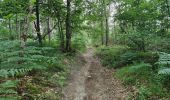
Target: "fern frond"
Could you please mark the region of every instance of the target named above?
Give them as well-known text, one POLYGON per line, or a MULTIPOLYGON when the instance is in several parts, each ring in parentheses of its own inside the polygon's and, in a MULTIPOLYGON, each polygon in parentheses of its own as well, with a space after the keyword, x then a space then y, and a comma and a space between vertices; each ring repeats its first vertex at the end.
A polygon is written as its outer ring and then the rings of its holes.
POLYGON ((158 64, 160 66, 166 67, 170 66, 170 54, 164 52, 160 52, 158 53, 159 55, 159 61, 155 64, 158 64))
POLYGON ((170 75, 170 68, 165 68, 167 69, 163 69, 159 70, 158 74, 165 75, 170 75))
POLYGON ((5 89, 1 88, 0 90, 0 94, 17 94, 17 92, 15 90, 11 89, 5 89))
POLYGON ((16 88, 17 86, 19 81, 15 80, 16 81, 9 80, 5 82, 0 84, 0 87, 3 88, 16 88))
POLYGON ((19 99, 18 98, 18 97, 11 96, 7 96, 3 97, 1 96, 0 100, 21 100, 19 99))
POLYGON ((22 75, 32 70, 31 68, 22 68, 20 69, 4 69, 0 70, 0 77, 8 78, 10 76, 14 77, 16 75, 22 75))

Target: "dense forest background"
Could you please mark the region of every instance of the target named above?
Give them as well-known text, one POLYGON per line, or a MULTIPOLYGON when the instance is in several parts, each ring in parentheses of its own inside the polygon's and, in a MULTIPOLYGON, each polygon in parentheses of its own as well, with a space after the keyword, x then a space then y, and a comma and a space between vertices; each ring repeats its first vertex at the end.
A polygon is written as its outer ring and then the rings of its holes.
POLYGON ((134 87, 137 92, 129 94, 128 98, 138 100, 168 100, 170 97, 170 40, 170 0, 0 0, 0 96, 1 100, 46 100, 47 98, 51 100, 61 100, 62 95, 61 91, 67 82, 66 81, 69 74, 69 66, 77 66, 76 55, 80 55, 90 47, 96 50, 95 56, 99 57, 103 66, 116 69, 116 73, 113 75, 120 79, 126 87, 134 87))

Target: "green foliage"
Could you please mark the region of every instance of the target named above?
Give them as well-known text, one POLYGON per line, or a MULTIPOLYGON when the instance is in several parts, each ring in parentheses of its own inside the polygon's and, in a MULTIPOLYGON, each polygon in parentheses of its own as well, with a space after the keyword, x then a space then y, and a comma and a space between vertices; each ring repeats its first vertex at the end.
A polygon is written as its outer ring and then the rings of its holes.
POLYGON ((124 84, 129 85, 133 85, 137 87, 137 95, 136 93, 135 98, 138 100, 153 99, 158 98, 156 99, 161 98, 162 98, 166 96, 168 96, 168 94, 166 94, 166 90, 163 89, 165 88, 163 88, 161 83, 160 78, 153 70, 152 72, 152 66, 149 64, 144 63, 140 63, 138 64, 137 64, 121 68, 121 69, 116 72, 116 76, 124 82, 124 84))
POLYGON ((2 47, 0 49, 0 55, 1 53, 0 62, 0 66, 1 70, 0 70, 2 73, 1 72, 0 76, 6 77, 8 76, 12 76, 14 77, 16 75, 23 74, 32 70, 33 69, 42 69, 46 67, 46 62, 43 62, 49 59, 51 59, 51 57, 47 56, 47 53, 51 50, 53 50, 53 48, 49 47, 41 47, 29 46, 22 49, 19 46, 19 42, 17 41, 3 41, 2 43, 1 41, 2 47))
POLYGON ((49 78, 50 82, 54 84, 56 83, 60 86, 63 87, 65 85, 66 81, 66 77, 68 73, 67 71, 65 72, 59 72, 53 75, 49 78))
POLYGON ((0 27, 0 37, 3 38, 8 37, 9 36, 9 32, 8 31, 5 27, 1 26, 0 27))
MULTIPOLYGON (((26 94, 21 96, 22 99, 32 99, 39 98, 38 94, 42 94, 43 89, 51 85, 56 86, 60 86, 62 87, 65 83, 66 78, 67 74, 67 69, 66 65, 68 65, 68 62, 67 57, 58 50, 57 50, 52 47, 48 47, 48 46, 44 47, 40 47, 31 42, 28 42, 25 47, 26 48, 21 48, 20 46, 20 42, 18 41, 14 41, 6 40, 4 41, 0 41, 0 46, 1 44, 0 51, 0 79, 5 82, 1 84, 0 83, 0 87, 2 87, 0 91, 2 95, 1 97, 3 98, 3 95, 8 95, 7 97, 15 96, 18 100, 19 95, 20 95, 19 91, 26 92, 24 93, 26 94), (38 81, 42 77, 47 77, 40 82, 41 81, 38 81), (19 81, 15 84, 14 84, 16 77, 19 81), (34 77, 38 77, 32 80, 31 76, 34 77), (13 78, 13 81, 10 81, 11 78, 13 78), (47 85, 44 86, 43 84, 47 84, 47 85), (18 84, 18 83, 22 83, 23 84, 18 84), (36 83, 37 80, 38 83, 36 83), (16 87, 11 87, 14 86, 16 87)), ((54 93, 57 95, 59 94, 54 93)))
POLYGON ((168 83, 170 82, 169 75, 169 68, 165 68, 165 66, 167 67, 169 59, 169 54, 163 53, 159 53, 159 55, 158 57, 158 53, 142 52, 127 52, 121 57, 125 60, 124 61, 130 62, 131 65, 120 69, 116 72, 116 76, 122 80, 126 85, 135 85, 137 88, 137 93, 135 97, 138 100, 150 99, 154 99, 166 97, 168 98, 168 94, 167 90, 169 90, 169 85, 168 83), (159 69, 158 74, 155 72, 159 69), (155 68, 155 66, 159 66, 159 68, 155 68), (136 62, 137 64, 133 64, 134 63, 131 62, 136 62), (146 62, 144 63, 138 63, 140 62, 146 62))
POLYGON ((19 98, 11 96, 12 97, 8 96, 10 97, 1 97, 0 100, 19 100, 19 98))
POLYGON ((159 57, 157 54, 158 53, 146 52, 138 52, 132 51, 129 51, 125 52, 125 53, 121 55, 121 58, 122 62, 125 62, 125 64, 131 64, 135 62, 143 62, 148 63, 153 65, 158 61, 159 57))
POLYGON ((158 73, 161 78, 161 81, 164 86, 165 87, 169 89, 170 89, 170 84, 169 86, 170 78, 170 54, 169 54, 162 52, 158 54, 160 55, 160 57, 158 62, 156 63, 158 67, 159 65, 159 68, 158 73))
POLYGON ((39 86, 35 84, 29 83, 29 81, 26 85, 27 93, 30 94, 40 94, 42 90, 41 90, 40 86, 39 86))
POLYGON ((145 30, 149 31, 151 33, 155 33, 159 31, 159 34, 164 34, 165 32, 164 28, 165 29, 168 25, 168 23, 166 17, 169 16, 168 13, 168 7, 165 7, 165 5, 170 5, 165 1, 156 0, 148 1, 147 0, 135 1, 136 2, 129 0, 119 0, 121 1, 117 1, 120 3, 119 8, 120 6, 119 11, 116 18, 120 21, 120 26, 122 30, 122 32, 126 32, 128 26, 129 27, 133 27, 133 29, 142 30, 142 31, 145 30), (158 19, 160 22, 160 24, 157 23, 158 19), (161 30, 164 30, 164 31, 161 32, 161 30), (126 26, 127 24, 127 28, 126 26))
POLYGON ((149 44, 148 49, 151 50, 162 52, 170 53, 170 38, 169 40, 170 37, 166 36, 163 37, 159 36, 152 36, 152 38, 150 38, 150 40, 149 44))
POLYGON ((150 92, 146 87, 142 86, 138 89, 138 93, 136 99, 139 100, 144 100, 148 98, 151 93, 150 92))
POLYGON ((26 74, 27 72, 31 71, 31 67, 29 70, 29 68, 25 68, 24 70, 24 68, 20 69, 14 69, 12 68, 8 70, 4 69, 0 70, 0 74, 1 72, 0 77, 1 77, 5 78, 17 76, 26 74))
POLYGON ((159 70, 158 74, 166 75, 170 75, 170 68, 165 68, 167 69, 163 69, 159 70))
POLYGON ((159 54, 160 58, 159 56, 159 61, 156 63, 159 64, 159 66, 167 67, 170 66, 170 54, 164 52, 160 52, 159 54))
POLYGON ((75 36, 72 40, 72 45, 75 50, 84 51, 85 51, 87 42, 86 43, 87 39, 85 38, 86 36, 82 34, 79 34, 81 35, 75 34, 78 36, 75 36))
POLYGON ((120 55, 126 51, 127 49, 127 47, 126 46, 122 46, 116 45, 118 46, 108 47, 101 47, 97 49, 96 53, 101 59, 103 65, 105 66, 112 67, 116 67, 114 68, 119 67, 123 66, 123 65, 116 62, 120 61, 120 55))
POLYGON ((143 63, 139 64, 133 65, 132 66, 123 68, 121 69, 117 72, 117 76, 123 80, 124 82, 124 83, 128 84, 132 84, 134 85, 136 84, 145 82, 145 83, 149 82, 145 79, 150 79, 148 78, 152 77, 151 69, 151 65, 143 63))
POLYGON ((17 94, 17 91, 16 91, 18 84, 19 81, 15 80, 7 80, 7 81, 0 84, 0 94, 2 95, 1 98, 5 98, 2 100, 17 100, 17 97, 19 99, 16 94, 17 94), (13 97, 9 96, 12 95, 13 95, 13 97))
POLYGON ((140 52, 132 51, 128 51, 128 48, 127 47, 123 47, 123 48, 120 46, 114 47, 114 46, 112 47, 107 47, 99 48, 97 51, 97 55, 101 58, 102 62, 103 65, 112 67, 116 68, 121 67, 135 63, 138 63, 143 62, 148 63, 152 65, 153 65, 158 61, 159 57, 157 54, 158 53, 146 52, 140 52))
POLYGON ((136 31, 132 30, 134 31, 129 31, 127 35, 125 35, 129 38, 126 40, 128 46, 132 49, 134 50, 141 51, 146 51, 147 48, 145 47, 148 47, 150 38, 152 38, 151 34, 148 33, 150 32, 144 31, 136 31))

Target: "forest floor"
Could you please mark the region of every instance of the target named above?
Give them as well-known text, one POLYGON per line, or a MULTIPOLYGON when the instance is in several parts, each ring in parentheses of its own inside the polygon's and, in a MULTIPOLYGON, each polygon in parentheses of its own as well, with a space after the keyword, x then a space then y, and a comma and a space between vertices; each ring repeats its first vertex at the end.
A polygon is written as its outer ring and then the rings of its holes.
POLYGON ((95 50, 91 48, 88 48, 86 52, 79 57, 78 60, 80 60, 80 59, 85 61, 85 64, 83 64, 79 67, 75 67, 71 69, 71 71, 68 82, 67 86, 63 88, 63 96, 62 100, 125 100, 128 95, 128 93, 127 89, 123 86, 121 82, 113 76, 113 73, 116 71, 113 69, 107 69, 107 68, 102 66, 99 59, 96 57, 95 56, 95 50))

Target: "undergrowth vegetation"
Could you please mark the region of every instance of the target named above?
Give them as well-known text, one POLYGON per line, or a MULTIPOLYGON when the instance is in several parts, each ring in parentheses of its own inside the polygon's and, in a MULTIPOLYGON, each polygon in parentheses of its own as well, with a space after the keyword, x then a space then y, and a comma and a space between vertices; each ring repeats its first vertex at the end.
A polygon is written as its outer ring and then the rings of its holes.
POLYGON ((18 100, 22 99, 27 100, 34 100, 32 99, 45 100, 47 99, 52 100, 58 100, 61 94, 60 93, 60 87, 64 86, 66 78, 66 76, 68 73, 68 66, 71 62, 70 57, 65 54, 65 55, 60 51, 52 47, 40 47, 35 45, 34 43, 30 42, 26 43, 27 47, 23 48, 20 47, 20 42, 18 41, 10 41, 6 40, 0 42, 1 47, 0 48, 0 88, 0 98, 4 100, 18 100))
POLYGON ((169 67, 170 65, 170 54, 169 54, 162 52, 153 52, 149 51, 145 52, 141 51, 135 51, 125 46, 115 46, 111 47, 99 47, 96 52, 97 56, 101 58, 102 64, 111 68, 117 68, 117 72, 114 75, 123 81, 124 84, 130 86, 134 86, 136 87, 131 89, 135 92, 129 94, 129 99, 135 98, 137 100, 153 100, 160 99, 169 98, 170 93, 169 89, 170 89, 169 81, 170 82, 170 71, 169 67))
POLYGON ((103 47, 105 46, 98 48, 96 52, 96 54, 103 60, 101 60, 103 65, 105 66, 117 68, 115 67, 121 67, 122 65, 123 64, 119 62, 121 62, 120 59, 120 55, 126 51, 127 49, 128 48, 124 46, 120 46, 108 47, 103 47))
POLYGON ((83 52, 91 46, 97 47, 96 55, 101 58, 102 64, 110 68, 115 68, 117 71, 115 75, 124 82, 124 84, 136 87, 134 93, 128 98, 139 100, 152 99, 150 100, 165 99, 170 100, 170 22, 170 0, 0 0, 0 99, 5 100, 58 100, 61 94, 61 87, 63 87, 65 83, 66 77, 69 72, 68 67, 75 62, 74 56, 83 52))

